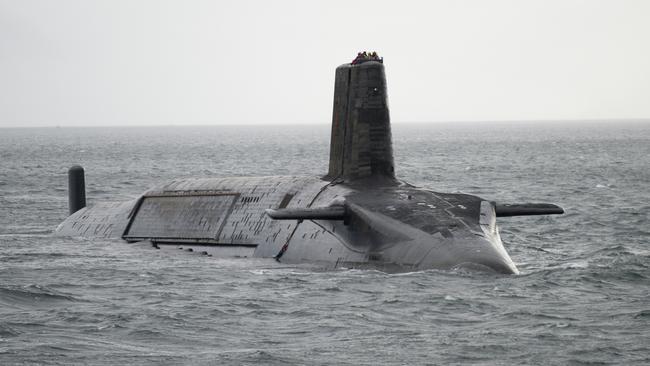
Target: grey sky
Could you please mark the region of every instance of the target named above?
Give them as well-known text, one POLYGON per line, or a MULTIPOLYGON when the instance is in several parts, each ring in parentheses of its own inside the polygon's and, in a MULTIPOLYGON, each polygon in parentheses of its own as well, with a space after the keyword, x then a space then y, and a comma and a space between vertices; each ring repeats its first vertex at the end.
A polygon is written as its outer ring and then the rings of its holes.
POLYGON ((650 1, 548 0, 348 1, 178 1, 0 0, 0 127, 27 126, 276 123, 327 123, 331 119, 334 67, 352 59, 358 50, 377 50, 385 59, 393 121, 420 121, 650 118, 650 1))

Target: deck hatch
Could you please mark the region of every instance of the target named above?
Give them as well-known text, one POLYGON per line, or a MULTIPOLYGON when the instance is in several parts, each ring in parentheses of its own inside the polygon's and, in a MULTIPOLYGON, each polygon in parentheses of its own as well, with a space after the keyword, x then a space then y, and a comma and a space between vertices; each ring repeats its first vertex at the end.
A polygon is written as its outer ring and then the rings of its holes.
POLYGON ((167 195, 145 196, 131 220, 123 236, 125 240, 132 241, 152 239, 194 241, 208 243, 217 243, 224 224, 231 211, 235 201, 239 193, 220 193, 209 195, 202 194, 194 195, 167 195))

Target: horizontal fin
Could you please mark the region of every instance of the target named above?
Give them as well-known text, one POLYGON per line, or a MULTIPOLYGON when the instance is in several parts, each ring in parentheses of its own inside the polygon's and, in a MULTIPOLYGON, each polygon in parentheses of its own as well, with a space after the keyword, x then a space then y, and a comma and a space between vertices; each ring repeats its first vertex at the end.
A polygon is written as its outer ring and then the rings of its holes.
POLYGON ((557 205, 544 203, 525 203, 521 204, 495 204, 495 212, 497 217, 523 216, 532 215, 540 215, 561 214, 565 213, 563 209, 557 205))
POLYGON ((345 220, 347 217, 346 207, 342 206, 330 206, 329 207, 301 208, 266 209, 266 214, 273 219, 278 220, 301 220, 305 219, 310 220, 345 220))

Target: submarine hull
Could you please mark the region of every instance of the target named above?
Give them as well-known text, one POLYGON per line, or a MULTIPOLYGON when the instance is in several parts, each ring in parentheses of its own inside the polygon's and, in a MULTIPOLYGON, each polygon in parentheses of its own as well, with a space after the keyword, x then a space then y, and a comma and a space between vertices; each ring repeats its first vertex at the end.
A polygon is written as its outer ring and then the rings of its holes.
MULTIPOLYGON (((344 267, 373 268, 389 271, 407 271, 429 269, 476 268, 505 273, 519 273, 502 244, 496 223, 496 217, 564 213, 560 207, 550 204, 496 204, 471 195, 439 193, 416 187, 396 179, 394 162, 385 70, 382 58, 374 58, 336 67, 329 165, 326 177, 287 176, 189 179, 177 180, 155 187, 133 201, 122 203, 103 203, 84 209, 80 191, 71 184, 71 201, 76 211, 56 230, 59 235, 123 239, 129 242, 147 241, 159 248, 179 248, 211 255, 272 258, 289 263, 316 262, 330 268, 344 267)), ((71 177, 71 182, 82 182, 81 177, 71 177)), ((83 170, 70 170, 82 174, 83 170)))
POLYGON ((69 217, 56 229, 58 235, 121 239, 131 242, 147 241, 162 249, 176 248, 221 257, 251 257, 274 258, 286 263, 316 262, 327 268, 372 268, 391 272, 464 267, 487 269, 502 273, 517 273, 517 269, 503 247, 496 226, 493 204, 476 196, 436 193, 393 180, 358 181, 351 184, 334 182, 316 177, 248 177, 176 180, 149 190, 137 199, 122 203, 105 203, 82 209, 69 217), (275 220, 265 213, 267 209, 307 209, 311 207, 330 207, 344 202, 349 212, 347 219, 313 219, 275 220))

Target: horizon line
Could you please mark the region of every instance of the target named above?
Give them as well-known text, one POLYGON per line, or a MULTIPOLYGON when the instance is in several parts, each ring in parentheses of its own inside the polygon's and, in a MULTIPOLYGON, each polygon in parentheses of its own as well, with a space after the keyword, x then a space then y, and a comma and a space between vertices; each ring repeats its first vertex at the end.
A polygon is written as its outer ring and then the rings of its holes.
MULTIPOLYGON (((187 124, 175 123, 144 124, 138 123, 131 124, 99 125, 45 125, 23 126, 0 126, 0 129, 19 129, 42 128, 105 128, 170 127, 249 127, 272 126, 314 126, 331 125, 331 122, 288 123, 252 123, 248 122, 230 123, 191 123, 187 124)), ((526 124, 533 123, 580 123, 613 123, 617 122, 640 123, 650 123, 650 118, 600 118, 596 119, 531 119, 483 120, 458 120, 436 121, 397 121, 391 122, 391 125, 400 124, 446 124, 457 123, 461 124, 482 123, 492 124, 507 123, 522 123, 526 124)))

